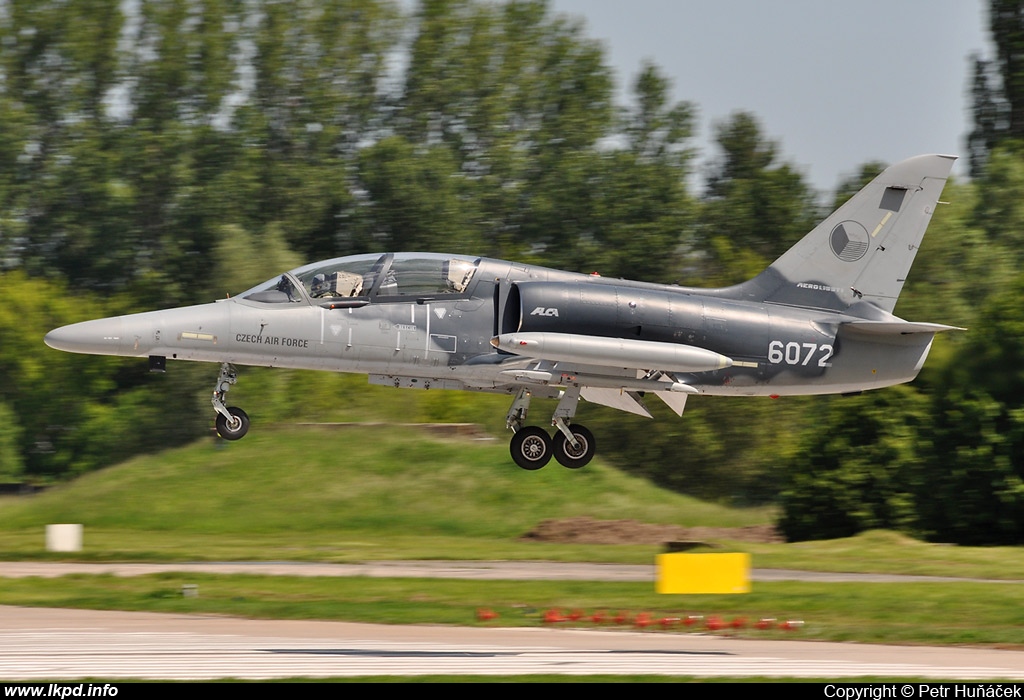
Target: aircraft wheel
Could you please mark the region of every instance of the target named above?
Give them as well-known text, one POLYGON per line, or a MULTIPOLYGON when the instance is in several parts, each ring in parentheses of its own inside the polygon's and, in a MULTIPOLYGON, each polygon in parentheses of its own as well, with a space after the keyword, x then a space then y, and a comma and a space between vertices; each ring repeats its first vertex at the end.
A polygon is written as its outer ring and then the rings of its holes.
POLYGON ((577 469, 583 467, 591 461, 596 451, 596 441, 591 431, 580 425, 570 425, 569 427, 579 444, 579 448, 574 448, 567 438, 561 431, 557 431, 553 440, 553 449, 556 460, 565 467, 572 469, 577 469))
POLYGON ((245 436, 249 428, 250 420, 245 411, 237 407, 228 407, 228 412, 232 415, 235 420, 230 423, 222 414, 218 413, 216 419, 216 425, 219 436, 227 440, 237 440, 245 436))
POLYGON ((513 436, 510 443, 510 450, 512 458, 518 466, 526 470, 536 470, 545 466, 550 460, 552 453, 552 443, 550 437, 542 428, 535 426, 526 426, 517 431, 513 436))

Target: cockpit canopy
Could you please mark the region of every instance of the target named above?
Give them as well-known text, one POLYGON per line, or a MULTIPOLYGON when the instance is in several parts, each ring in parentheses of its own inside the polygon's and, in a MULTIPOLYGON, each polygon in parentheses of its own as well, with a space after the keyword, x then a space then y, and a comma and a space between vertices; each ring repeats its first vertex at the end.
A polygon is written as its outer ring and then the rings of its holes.
POLYGON ((264 303, 278 303, 301 302, 318 304, 347 299, 375 300, 379 299, 398 300, 411 297, 420 298, 466 294, 477 270, 479 259, 431 253, 389 253, 349 256, 313 263, 276 277, 241 294, 241 298, 264 303))

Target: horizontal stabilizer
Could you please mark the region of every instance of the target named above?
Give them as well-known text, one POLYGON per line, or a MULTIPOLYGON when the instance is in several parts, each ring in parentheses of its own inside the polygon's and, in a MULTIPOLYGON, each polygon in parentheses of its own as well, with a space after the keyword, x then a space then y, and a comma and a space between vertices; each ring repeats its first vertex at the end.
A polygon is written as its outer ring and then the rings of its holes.
POLYGON ((920 323, 901 321, 855 321, 843 323, 841 327, 854 329, 861 332, 876 335, 902 335, 922 333, 935 333, 951 331, 962 331, 967 329, 942 324, 928 323, 920 323))

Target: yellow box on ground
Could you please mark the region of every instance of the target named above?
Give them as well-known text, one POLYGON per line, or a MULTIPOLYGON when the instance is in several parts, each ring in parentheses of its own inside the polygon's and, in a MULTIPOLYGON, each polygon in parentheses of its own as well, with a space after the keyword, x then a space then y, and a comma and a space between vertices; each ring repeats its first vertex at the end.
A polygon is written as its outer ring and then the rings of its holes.
POLYGON ((657 555, 657 573, 656 592, 666 594, 730 594, 750 592, 750 555, 746 553, 710 553, 704 554, 671 553, 657 555))

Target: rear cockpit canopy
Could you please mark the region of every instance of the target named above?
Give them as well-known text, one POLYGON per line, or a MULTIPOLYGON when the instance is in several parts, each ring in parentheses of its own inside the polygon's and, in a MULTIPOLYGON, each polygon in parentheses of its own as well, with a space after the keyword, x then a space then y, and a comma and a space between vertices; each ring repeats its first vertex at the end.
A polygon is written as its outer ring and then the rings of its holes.
POLYGON ((479 264, 479 259, 428 253, 391 253, 348 256, 314 263, 298 268, 250 289, 238 296, 248 300, 265 303, 320 303, 349 298, 401 300, 407 298, 430 298, 441 295, 461 296, 467 294, 479 264))

